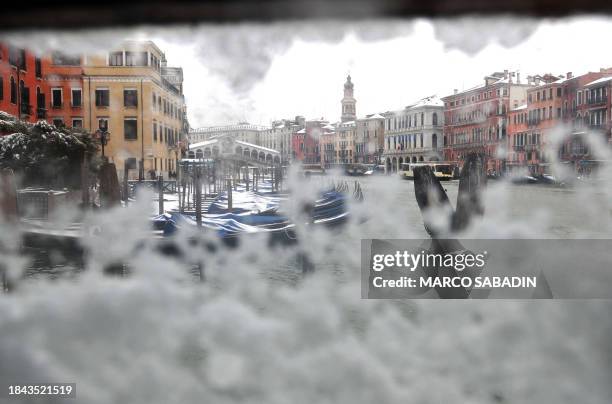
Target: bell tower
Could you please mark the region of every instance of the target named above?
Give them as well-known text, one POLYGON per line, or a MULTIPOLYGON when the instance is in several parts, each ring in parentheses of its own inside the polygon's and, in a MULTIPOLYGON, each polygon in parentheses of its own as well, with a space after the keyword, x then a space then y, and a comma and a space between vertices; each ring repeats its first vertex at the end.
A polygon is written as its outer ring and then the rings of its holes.
POLYGON ((342 108, 341 121, 343 122, 352 121, 356 119, 356 101, 353 92, 354 86, 351 81, 351 77, 349 74, 345 83, 344 84, 344 96, 341 102, 342 108))

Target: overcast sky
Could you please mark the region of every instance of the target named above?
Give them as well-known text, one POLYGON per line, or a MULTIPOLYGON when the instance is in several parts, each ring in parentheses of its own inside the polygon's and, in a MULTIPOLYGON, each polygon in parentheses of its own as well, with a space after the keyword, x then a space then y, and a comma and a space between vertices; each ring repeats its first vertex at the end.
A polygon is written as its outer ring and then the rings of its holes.
POLYGON ((77 51, 104 50, 126 38, 153 39, 166 54, 170 66, 183 66, 189 119, 192 127, 228 124, 244 121, 257 124, 269 124, 271 120, 302 115, 309 119, 323 117, 333 122, 339 119, 343 85, 348 72, 353 78, 358 115, 399 109, 425 96, 451 94, 454 88, 463 89, 479 84, 485 75, 496 71, 519 70, 523 78, 532 74, 597 71, 600 67, 612 67, 612 55, 605 46, 612 33, 612 18, 580 17, 562 20, 540 20, 504 17, 500 18, 466 18, 447 20, 378 20, 354 22, 342 21, 313 21, 266 24, 203 25, 184 27, 147 27, 80 32, 50 33, 32 31, 12 34, 12 39, 33 47, 69 49, 77 51))
MULTIPOLYGON (((358 115, 399 109, 420 98, 435 94, 442 96, 452 93, 454 88, 463 89, 479 84, 486 74, 507 69, 520 71, 523 78, 531 74, 543 73, 564 74, 571 70, 575 74, 612 66, 612 54, 605 49, 606 38, 612 37, 612 19, 583 17, 569 20, 481 19, 467 19, 447 21, 418 20, 392 21, 387 33, 384 21, 369 23, 370 34, 363 34, 364 23, 338 23, 339 28, 330 35, 312 39, 307 35, 291 34, 290 23, 286 27, 246 26, 237 30, 230 26, 215 27, 217 34, 226 39, 212 48, 205 46, 209 41, 204 32, 186 39, 181 43, 161 37, 155 39, 165 51, 170 64, 183 66, 185 74, 185 86, 190 122, 193 127, 232 123, 242 120, 265 125, 273 119, 303 115, 309 118, 323 117, 332 121, 339 120, 344 78, 349 71, 354 81, 358 115), (252 82, 240 83, 240 79, 251 74, 252 82), (262 52, 266 55, 264 63, 259 59, 262 52), (265 38, 253 39, 248 36, 259 36, 265 38)), ((322 29, 328 28, 334 22, 327 22, 322 29)))

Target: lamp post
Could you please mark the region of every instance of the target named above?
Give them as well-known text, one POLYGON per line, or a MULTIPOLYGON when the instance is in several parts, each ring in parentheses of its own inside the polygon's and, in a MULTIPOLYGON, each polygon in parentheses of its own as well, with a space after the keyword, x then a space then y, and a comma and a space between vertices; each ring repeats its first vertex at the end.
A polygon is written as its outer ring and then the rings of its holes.
POLYGON ((100 129, 95 132, 96 136, 100 141, 102 148, 102 158, 104 161, 105 157, 105 146, 108 142, 109 133, 105 130, 100 130, 100 129))

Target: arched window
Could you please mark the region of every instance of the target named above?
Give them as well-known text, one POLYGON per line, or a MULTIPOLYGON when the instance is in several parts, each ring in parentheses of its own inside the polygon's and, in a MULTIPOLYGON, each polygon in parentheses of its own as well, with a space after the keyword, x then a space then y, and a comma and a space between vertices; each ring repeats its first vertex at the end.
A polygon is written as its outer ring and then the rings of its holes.
POLYGON ((437 113, 434 112, 432 115, 432 124, 433 126, 437 126, 438 124, 438 118, 437 113))
POLYGON ((0 76, 0 100, 3 100, 4 93, 3 82, 3 77, 0 76))
POLYGON ((423 137, 423 134, 420 134, 420 147, 423 148, 423 139, 424 141, 423 137))
POLYGON ((424 124, 424 113, 421 113, 421 126, 425 125, 424 124))
POLYGON ((432 136, 432 149, 437 149, 437 136, 438 135, 434 134, 432 136))
POLYGON ((18 103, 17 102, 17 86, 14 77, 11 76, 10 83, 10 102, 14 104, 18 103))

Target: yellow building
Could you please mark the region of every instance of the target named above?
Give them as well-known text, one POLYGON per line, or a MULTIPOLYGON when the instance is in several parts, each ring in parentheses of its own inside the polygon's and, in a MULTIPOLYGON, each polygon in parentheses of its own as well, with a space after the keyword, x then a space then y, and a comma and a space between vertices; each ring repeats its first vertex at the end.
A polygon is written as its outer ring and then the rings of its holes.
POLYGON ((108 142, 103 151, 108 160, 115 163, 119 176, 123 177, 124 167, 128 168, 129 179, 151 178, 155 175, 162 175, 166 178, 177 170, 177 161, 180 157, 180 142, 184 137, 185 112, 184 97, 182 93, 182 68, 167 68, 164 53, 151 41, 126 41, 122 46, 104 55, 87 56, 83 62, 83 101, 85 116, 84 127, 94 133, 99 130, 108 132, 108 142))

